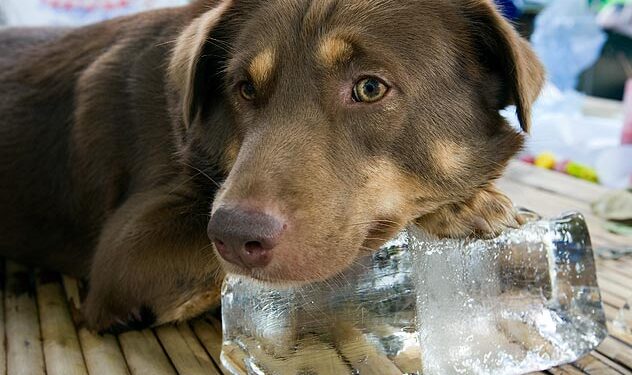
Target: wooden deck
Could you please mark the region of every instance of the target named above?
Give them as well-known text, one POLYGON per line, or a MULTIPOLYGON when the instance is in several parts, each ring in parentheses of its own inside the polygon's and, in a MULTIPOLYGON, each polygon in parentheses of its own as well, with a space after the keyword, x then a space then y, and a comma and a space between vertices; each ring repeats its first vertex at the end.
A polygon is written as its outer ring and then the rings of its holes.
MULTIPOLYGON (((4 265, 4 286, 0 292, 5 309, 0 309, 0 333, 5 339, 0 341, 0 375, 120 375, 192 375, 227 374, 218 362, 221 345, 221 323, 210 317, 175 326, 166 326, 147 331, 126 333, 117 337, 109 336, 101 337, 73 324, 77 311, 78 292, 74 280, 45 272, 29 270, 8 260, 4 265)), ((602 187, 515 162, 499 185, 517 204, 549 216, 555 216, 567 210, 578 210, 585 214, 592 234, 594 247, 632 247, 632 239, 613 235, 604 230, 600 219, 591 214, 589 203, 606 191, 602 187)), ((632 336, 613 333, 596 351, 574 364, 550 370, 548 374, 632 374, 632 336)), ((598 276, 608 320, 612 321, 625 299, 632 296, 632 256, 616 260, 598 259, 598 276)))

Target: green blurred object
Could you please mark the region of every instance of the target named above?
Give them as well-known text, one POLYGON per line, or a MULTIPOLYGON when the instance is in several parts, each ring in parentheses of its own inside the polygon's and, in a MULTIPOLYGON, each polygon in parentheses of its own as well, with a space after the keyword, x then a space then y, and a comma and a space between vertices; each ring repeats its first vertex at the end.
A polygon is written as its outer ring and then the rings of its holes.
MULTIPOLYGON (((551 2, 550 0, 525 0, 524 5, 522 10, 526 13, 534 14, 539 12, 551 2)), ((604 7, 608 5, 619 5, 632 4, 632 0, 587 0, 590 5, 596 10, 602 9, 604 7)))
POLYGON ((595 183, 599 182, 596 170, 588 166, 578 163, 570 161, 566 168, 566 172, 571 176, 595 183))
POLYGON ((621 223, 609 221, 604 224, 604 228, 610 232, 613 233, 625 236, 632 236, 632 226, 625 224, 626 223, 621 223))
POLYGON ((595 6, 599 9, 609 5, 619 5, 632 4, 632 0, 588 0, 591 5, 595 6))

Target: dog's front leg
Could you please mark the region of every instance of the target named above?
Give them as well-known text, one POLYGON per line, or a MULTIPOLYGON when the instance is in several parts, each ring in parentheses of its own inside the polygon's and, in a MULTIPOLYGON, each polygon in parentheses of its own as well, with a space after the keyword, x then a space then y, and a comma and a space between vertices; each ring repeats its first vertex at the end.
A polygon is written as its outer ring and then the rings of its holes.
POLYGON ((478 191, 470 198, 462 201, 446 204, 433 213, 424 216, 416 220, 416 224, 420 226, 430 233, 441 238, 460 238, 474 235, 477 236, 490 237, 498 234, 508 227, 518 227, 522 221, 509 198, 494 186, 490 186, 478 191))
POLYGON ((88 295, 84 307, 84 314, 89 327, 100 332, 112 332, 143 328, 171 321, 186 319, 200 314, 219 302, 219 286, 223 277, 212 247, 206 235, 206 222, 208 218, 203 207, 197 207, 181 195, 168 192, 153 192, 132 197, 109 218, 102 232, 91 266, 88 295))

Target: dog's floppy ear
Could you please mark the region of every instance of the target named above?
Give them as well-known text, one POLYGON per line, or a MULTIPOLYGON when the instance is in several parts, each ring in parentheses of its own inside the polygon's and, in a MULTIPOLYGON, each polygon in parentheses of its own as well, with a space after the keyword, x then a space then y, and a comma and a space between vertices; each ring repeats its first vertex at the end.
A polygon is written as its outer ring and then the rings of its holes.
POLYGON ((181 97, 182 113, 183 124, 188 128, 195 119, 201 109, 197 102, 198 91, 203 89, 198 83, 201 67, 204 63, 204 56, 211 54, 211 57, 218 57, 211 51, 206 51, 212 43, 208 43, 211 38, 211 34, 219 25, 223 16, 232 5, 233 0, 221 0, 213 7, 194 20, 180 33, 175 45, 169 67, 169 79, 173 87, 175 87, 181 97))
POLYGON ((476 39, 479 57, 490 72, 500 78, 501 84, 499 103, 501 109, 512 104, 516 105, 518 119, 523 130, 528 132, 530 128, 531 106, 539 94, 544 82, 544 69, 528 42, 521 37, 512 26, 496 9, 491 0, 464 0, 465 14, 469 20, 474 38, 476 39))

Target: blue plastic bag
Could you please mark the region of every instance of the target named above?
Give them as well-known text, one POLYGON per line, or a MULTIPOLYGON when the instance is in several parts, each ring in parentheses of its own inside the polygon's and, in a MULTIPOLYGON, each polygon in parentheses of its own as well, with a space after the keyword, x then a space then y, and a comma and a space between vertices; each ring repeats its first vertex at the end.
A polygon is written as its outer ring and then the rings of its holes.
POLYGON ((523 0, 495 0, 498 8, 502 13, 505 17, 511 20, 517 20, 521 14, 521 8, 523 4, 523 0))
POLYGON ((607 39, 606 33, 598 26, 595 16, 586 0, 555 0, 536 18, 534 33, 531 39, 533 46, 546 68, 550 81, 562 90, 572 90, 577 86, 579 75, 586 69, 596 62, 607 39))

